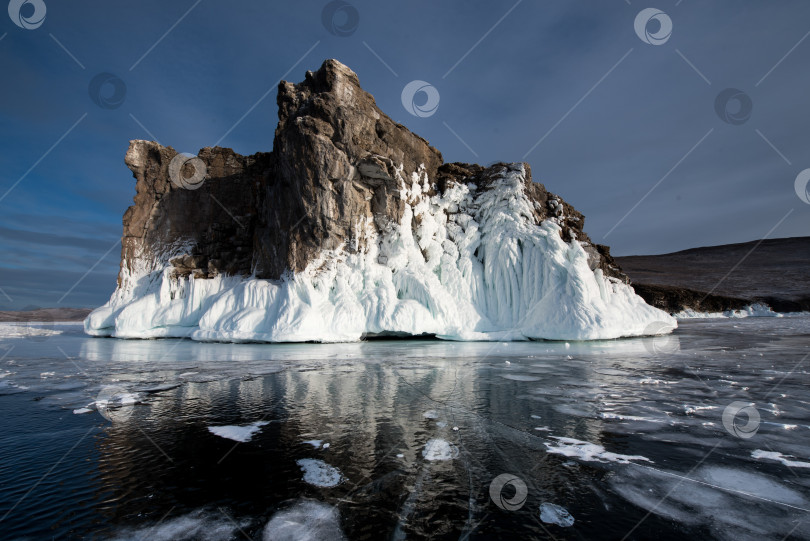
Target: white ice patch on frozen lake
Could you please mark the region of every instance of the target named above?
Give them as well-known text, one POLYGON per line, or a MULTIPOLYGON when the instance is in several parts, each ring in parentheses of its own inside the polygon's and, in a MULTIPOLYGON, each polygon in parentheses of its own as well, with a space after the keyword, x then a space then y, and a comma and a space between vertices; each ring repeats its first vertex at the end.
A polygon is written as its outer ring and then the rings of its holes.
POLYGON ((425 460, 432 461, 440 461, 453 460, 459 456, 459 451, 457 447, 444 439, 437 438, 431 439, 425 444, 422 454, 425 460))
POLYGON ((736 318, 759 317, 783 317, 782 314, 774 312, 769 306, 760 303, 756 303, 739 310, 730 310, 722 312, 698 312, 692 309, 686 309, 680 312, 673 314, 676 319, 696 319, 719 318, 736 318))
POLYGON ((553 443, 545 443, 549 453, 560 454, 568 457, 577 458, 584 461, 605 462, 615 462, 624 464, 628 464, 632 461, 642 461, 651 462, 648 458, 638 455, 626 455, 609 452, 602 446, 584 441, 566 437, 561 437, 551 436, 557 441, 553 443))
POLYGON ((677 324, 673 317, 646 304, 630 286, 591 267, 586 247, 578 241, 561 238, 561 215, 536 224, 536 204, 526 194, 526 172, 522 164, 512 164, 486 188, 455 183, 441 195, 427 195, 433 190, 424 169, 409 178, 397 171, 404 211, 400 222, 380 231, 369 217, 355 220, 352 246, 324 251, 301 272, 280 280, 217 276, 209 279, 177 278, 168 262, 176 253, 164 253, 154 261, 138 260, 135 269, 121 270, 120 285, 107 304, 95 310, 85 321, 85 331, 92 335, 138 338, 185 336, 204 341, 332 342, 361 340, 362 336, 389 333, 416 335, 433 334, 449 340, 525 340, 529 339, 596 340, 648 334, 652 324, 660 334, 673 330, 677 324))
POLYGON ((215 541, 226 541, 236 538, 238 530, 248 526, 249 521, 236 521, 219 513, 211 514, 198 510, 181 516, 164 520, 155 524, 149 524, 140 528, 122 530, 111 538, 115 541, 139 541, 146 539, 153 541, 192 541, 196 540, 215 541))
POLYGON ((246 425, 242 425, 212 426, 207 429, 212 433, 218 436, 235 441, 244 443, 249 441, 252 439, 253 435, 260 431, 262 426, 269 424, 267 421, 259 421, 246 425))
POLYGON ((317 501, 302 500, 289 509, 277 512, 266 525, 263 532, 263 541, 316 541, 327 540, 342 541, 346 539, 340 527, 340 518, 336 508, 317 501))
POLYGON ((0 339, 20 338, 47 337, 63 334, 63 330, 58 328, 52 328, 56 325, 53 323, 39 323, 5 322, 0 324, 0 339))
POLYGON ((313 447, 318 448, 322 445, 322 440, 307 440, 302 442, 303 444, 307 444, 313 446, 313 447))
POLYGON ((569 527, 573 525, 575 521, 574 517, 565 508, 555 504, 545 502, 540 505, 540 518, 544 523, 557 525, 563 527, 569 527))
POLYGON ((679 383, 676 381, 669 381, 647 377, 639 380, 639 384, 657 385, 661 384, 668 385, 679 383))
POLYGON ((323 488, 336 486, 342 482, 344 478, 339 470, 321 460, 313 459, 300 459, 295 462, 301 468, 304 473, 303 480, 309 484, 323 488))
POLYGON ((517 381, 529 382, 540 381, 541 378, 536 376, 532 376, 520 374, 501 374, 501 377, 507 379, 517 381))
POLYGON ((106 389, 103 389, 92 405, 100 412, 109 412, 113 417, 117 409, 134 405, 140 402, 140 394, 130 392, 112 386, 106 389))
POLYGON ((810 462, 805 462, 794 460, 797 457, 790 455, 783 455, 782 453, 773 451, 767 451, 756 449, 751 454, 752 458, 757 459, 766 459, 780 462, 786 466, 793 468, 810 468, 810 462))
POLYGON ((810 533, 810 525, 786 518, 786 513, 797 513, 802 518, 807 510, 808 501, 800 493, 763 474, 739 469, 714 466, 704 466, 689 474, 665 471, 643 466, 629 466, 617 472, 609 481, 612 491, 644 510, 689 526, 709 528, 715 538, 733 541, 773 539, 785 539, 790 533, 798 539, 806 539, 810 533))

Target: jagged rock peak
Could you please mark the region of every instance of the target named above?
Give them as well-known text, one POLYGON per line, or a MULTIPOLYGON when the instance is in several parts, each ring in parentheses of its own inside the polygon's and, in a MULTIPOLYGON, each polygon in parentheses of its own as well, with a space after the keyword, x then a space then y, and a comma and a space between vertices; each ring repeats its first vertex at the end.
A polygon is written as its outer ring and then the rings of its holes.
POLYGON ((278 117, 273 150, 244 157, 224 147, 205 148, 190 159, 155 142, 132 141, 125 161, 137 180, 134 205, 125 212, 119 285, 109 303, 89 316, 84 327, 91 334, 137 337, 169 336, 191 327, 195 338, 206 340, 347 340, 375 334, 433 334, 459 339, 604 338, 643 333, 645 325, 658 316, 670 328, 673 323, 634 294, 606 247, 593 244, 583 230, 584 216, 532 179, 529 164, 444 164, 439 150, 383 113, 352 70, 335 60, 327 60, 300 83, 280 82, 278 92, 278 117))

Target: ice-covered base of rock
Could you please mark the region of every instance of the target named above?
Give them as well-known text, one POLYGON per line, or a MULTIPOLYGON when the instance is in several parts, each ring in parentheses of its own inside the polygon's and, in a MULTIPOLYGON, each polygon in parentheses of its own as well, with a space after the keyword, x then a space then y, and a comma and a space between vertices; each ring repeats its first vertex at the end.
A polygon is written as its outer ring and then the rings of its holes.
POLYGON ((686 309, 672 315, 677 319, 696 319, 719 318, 735 318, 758 317, 784 317, 784 315, 773 311, 769 306, 761 303, 755 303, 739 310, 729 310, 722 312, 699 312, 692 309, 686 309))
POLYGON ((339 249, 325 250, 304 271, 277 281, 228 276, 200 279, 179 276, 167 262, 177 254, 167 254, 152 267, 159 271, 125 274, 109 302, 92 313, 84 322, 87 334, 125 338, 188 337, 204 341, 328 342, 353 341, 372 335, 432 335, 451 340, 593 340, 669 332, 677 326, 673 317, 646 304, 629 286, 592 268, 586 248, 576 240, 565 241, 561 236, 560 216, 535 224, 532 201, 525 195, 526 172, 521 164, 511 164, 489 187, 458 183, 435 196, 424 170, 405 179, 401 167, 398 174, 405 211, 400 224, 389 223, 380 233, 370 217, 357 219, 352 237, 339 249))

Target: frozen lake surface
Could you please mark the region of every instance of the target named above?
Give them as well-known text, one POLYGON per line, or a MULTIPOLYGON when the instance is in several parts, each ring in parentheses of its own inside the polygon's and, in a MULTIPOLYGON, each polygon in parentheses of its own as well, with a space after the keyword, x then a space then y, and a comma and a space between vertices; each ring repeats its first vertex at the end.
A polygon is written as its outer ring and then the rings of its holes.
POLYGON ((459 343, 423 340, 283 345, 198 343, 187 340, 128 341, 84 336, 79 325, 0 325, 0 530, 2 538, 197 539, 625 539, 810 539, 810 317, 687 321, 670 337, 592 342, 459 343))

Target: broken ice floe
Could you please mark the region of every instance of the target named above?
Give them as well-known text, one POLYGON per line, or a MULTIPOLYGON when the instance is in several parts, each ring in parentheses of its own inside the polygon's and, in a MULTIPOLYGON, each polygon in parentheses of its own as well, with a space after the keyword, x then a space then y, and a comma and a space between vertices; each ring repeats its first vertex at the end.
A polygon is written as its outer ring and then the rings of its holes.
POLYGON ((793 468, 810 468, 810 462, 806 462, 795 460, 796 457, 792 455, 784 455, 780 452, 768 451, 758 449, 751 452, 751 457, 755 459, 766 459, 780 462, 786 466, 793 468))
POLYGON ((569 527, 574 524, 575 520, 566 509, 558 505, 546 502, 545 502, 540 505, 540 518, 544 523, 557 525, 563 527, 569 527))
POLYGON ((422 452, 424 459, 430 461, 443 461, 455 459, 459 456, 459 451, 457 447, 444 439, 434 438, 436 439, 430 439, 426 444, 422 452))
POLYGON ((642 461, 651 462, 648 458, 638 455, 626 455, 609 452, 602 446, 572 438, 551 436, 557 442, 551 443, 545 443, 547 448, 547 452, 580 459, 585 461, 606 462, 615 462, 625 464, 635 461, 642 461))
POLYGON ((247 425, 237 425, 215 426, 208 427, 208 430, 215 435, 238 442, 244 443, 249 441, 252 439, 253 435, 260 431, 262 427, 270 423, 267 421, 258 421, 247 425))
POLYGON ((304 473, 303 480, 311 485, 324 488, 333 487, 341 483, 344 479, 340 471, 336 468, 320 460, 314 459, 300 459, 295 462, 301 468, 304 473))

